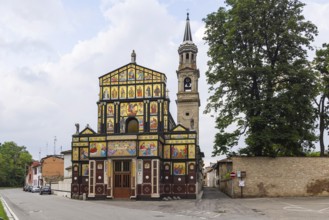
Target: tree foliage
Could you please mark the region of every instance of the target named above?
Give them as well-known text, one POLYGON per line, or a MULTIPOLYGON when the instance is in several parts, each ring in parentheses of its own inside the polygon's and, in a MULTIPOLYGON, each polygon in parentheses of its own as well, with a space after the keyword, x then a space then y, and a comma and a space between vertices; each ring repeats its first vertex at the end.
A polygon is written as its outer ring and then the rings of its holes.
POLYGON ((319 132, 320 152, 320 156, 324 156, 325 149, 324 138, 325 130, 328 130, 329 124, 329 45, 324 43, 322 48, 316 51, 316 56, 313 61, 314 67, 318 72, 317 77, 319 96, 314 100, 317 107, 317 114, 319 123, 318 126, 319 132))
POLYGON ((0 146, 0 186, 19 186, 23 185, 26 173, 26 169, 28 165, 32 162, 32 157, 29 152, 26 151, 26 147, 22 146, 18 146, 15 142, 6 142, 0 146))
POLYGON ((207 80, 210 85, 210 95, 205 112, 210 113, 215 112, 216 118, 216 127, 220 131, 216 134, 213 155, 234 153, 231 148, 236 146, 241 136, 245 136, 246 147, 242 148, 239 153, 260 156, 293 155, 301 155, 306 148, 312 148, 315 139, 314 126, 315 113, 312 104, 312 99, 316 96, 315 79, 311 66, 307 59, 307 49, 312 49, 310 44, 317 33, 317 27, 305 19, 302 14, 303 4, 297 0, 226 0, 227 8, 220 7, 217 12, 209 14, 204 20, 206 24, 206 34, 205 39, 209 46, 208 54, 210 58, 208 71, 206 72, 207 80))

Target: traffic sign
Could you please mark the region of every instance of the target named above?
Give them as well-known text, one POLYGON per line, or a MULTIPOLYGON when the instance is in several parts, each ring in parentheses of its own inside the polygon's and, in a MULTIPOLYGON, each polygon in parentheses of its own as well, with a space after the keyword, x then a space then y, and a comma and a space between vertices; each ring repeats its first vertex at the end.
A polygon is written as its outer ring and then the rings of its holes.
POLYGON ((235 178, 236 177, 236 173, 235 172, 231 172, 230 175, 231 178, 235 178))

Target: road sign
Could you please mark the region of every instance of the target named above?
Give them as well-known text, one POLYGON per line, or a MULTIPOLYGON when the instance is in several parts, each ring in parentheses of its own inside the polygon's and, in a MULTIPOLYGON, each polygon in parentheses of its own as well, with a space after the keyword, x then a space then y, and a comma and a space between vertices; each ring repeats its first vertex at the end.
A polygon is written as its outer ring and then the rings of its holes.
POLYGON ((231 172, 230 175, 231 178, 235 178, 236 177, 236 173, 235 172, 231 172))

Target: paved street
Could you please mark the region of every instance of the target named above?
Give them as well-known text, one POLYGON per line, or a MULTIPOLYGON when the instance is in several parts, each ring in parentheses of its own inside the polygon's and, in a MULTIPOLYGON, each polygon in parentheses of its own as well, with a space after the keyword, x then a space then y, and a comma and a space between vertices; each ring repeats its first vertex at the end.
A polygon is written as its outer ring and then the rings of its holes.
POLYGON ((329 197, 276 198, 238 199, 232 199, 212 188, 205 188, 203 198, 199 200, 182 200, 160 201, 144 201, 110 200, 86 201, 74 200, 62 197, 45 195, 41 196, 37 194, 28 193, 18 189, 2 190, 0 193, 14 211, 20 220, 59 219, 105 219, 109 218, 114 219, 132 219, 136 220, 143 219, 168 219, 173 220, 178 219, 182 220, 189 219, 241 219, 245 220, 258 219, 278 219, 286 220, 315 219, 320 220, 329 219, 329 197))

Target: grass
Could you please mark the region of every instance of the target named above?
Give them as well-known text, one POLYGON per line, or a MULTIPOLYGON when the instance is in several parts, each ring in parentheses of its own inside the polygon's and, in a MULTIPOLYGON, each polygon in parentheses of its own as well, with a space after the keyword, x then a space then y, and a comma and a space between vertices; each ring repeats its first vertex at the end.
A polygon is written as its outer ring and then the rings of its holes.
POLYGON ((0 200, 0 218, 2 218, 4 220, 8 220, 8 218, 4 210, 2 202, 0 200))

